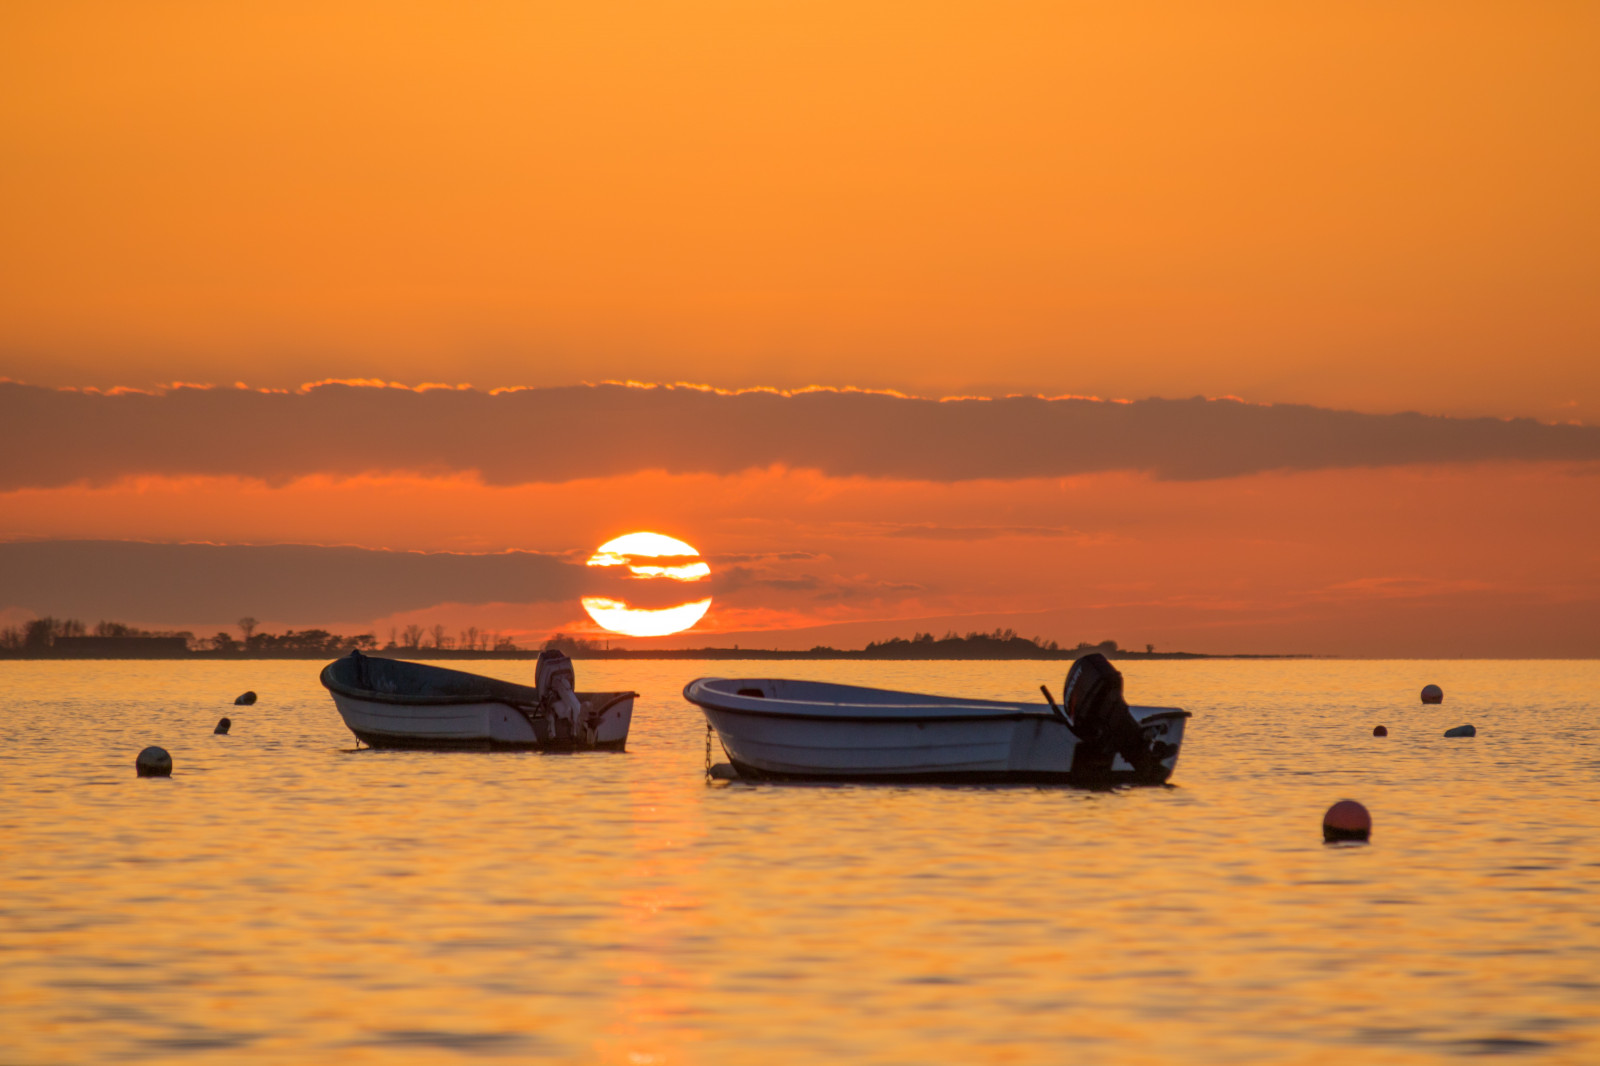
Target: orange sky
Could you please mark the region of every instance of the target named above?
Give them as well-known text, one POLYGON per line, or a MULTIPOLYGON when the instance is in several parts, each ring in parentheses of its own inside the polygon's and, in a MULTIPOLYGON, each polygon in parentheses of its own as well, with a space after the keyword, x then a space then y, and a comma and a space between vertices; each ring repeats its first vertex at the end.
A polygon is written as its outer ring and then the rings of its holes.
MULTIPOLYGON (((839 4, 14 3, 0 8, 0 376, 44 386, 148 387, 176 380, 286 388, 331 377, 535 387, 608 380, 888 388, 919 395, 1239 396, 1253 402, 1600 424, 1600 10, 1589 4, 839 4)), ((1237 650, 1451 653, 1596 654, 1600 569, 1589 532, 1600 520, 1592 463, 1463 462, 1169 481, 1130 471, 948 483, 765 468, 730 474, 647 469, 567 483, 486 485, 472 469, 306 472, 283 483, 147 471, 101 487, 54 485, 0 490, 0 541, 41 538, 349 544, 412 550, 587 552, 617 532, 658 527, 717 557, 760 556, 763 581, 719 601, 705 628, 775 643, 1002 624, 1052 637, 1237 650)), ((497 625, 535 630, 582 616, 509 598, 497 625)))
POLYGON ((939 391, 1068 391, 1114 396, 1224 394, 1358 409, 1600 418, 1600 197, 1600 10, 1588 3, 1234 4, 481 3, 51 3, 8 3, 0 13, 0 346, 7 374, 41 384, 142 385, 179 379, 287 386, 334 375, 526 385, 620 378, 740 385, 848 384, 939 391))

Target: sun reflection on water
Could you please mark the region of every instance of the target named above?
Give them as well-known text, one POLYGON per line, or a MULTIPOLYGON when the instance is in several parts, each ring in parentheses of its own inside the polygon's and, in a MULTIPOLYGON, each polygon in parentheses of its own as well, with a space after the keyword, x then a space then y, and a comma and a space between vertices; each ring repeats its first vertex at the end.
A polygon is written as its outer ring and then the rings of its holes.
MULTIPOLYGON (((1590 852, 1600 829, 1596 663, 1124 662, 1131 696, 1195 712, 1172 787, 1092 793, 1060 788, 704 786, 704 721, 677 693, 692 675, 765 675, 771 663, 588 660, 577 663, 581 688, 641 691, 627 754, 548 755, 355 751, 310 662, 0 663, 8 742, 0 752, 0 1039, 7 1061, 180 1061, 200 1063, 535 1060, 640 1064, 983 1062, 1380 1062, 1412 1065, 1513 1050, 1558 1063, 1600 1061, 1599 868, 1590 852), (1321 841, 1321 812, 1345 795, 1365 802, 1376 821, 1370 846, 1328 849, 1321 841), (173 752, 172 780, 135 778, 132 757, 149 742, 173 752), (1419 678, 1444 685, 1443 707, 1417 705, 1419 678), (1468 720, 1479 736, 1446 741, 1442 730, 1468 720), (209 732, 224 706, 236 721, 229 737, 209 732), (245 687, 262 693, 254 708, 230 706, 245 687)), ((1026 698, 1057 664, 790 662, 785 674, 988 698, 1026 698)), ((484 672, 528 683, 534 662, 482 663, 484 672)))

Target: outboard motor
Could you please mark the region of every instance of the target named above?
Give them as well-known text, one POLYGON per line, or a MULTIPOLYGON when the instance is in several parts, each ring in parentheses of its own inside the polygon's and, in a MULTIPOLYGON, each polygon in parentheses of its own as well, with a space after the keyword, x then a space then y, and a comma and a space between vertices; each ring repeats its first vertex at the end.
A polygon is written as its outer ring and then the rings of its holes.
POLYGON ((575 671, 569 656, 556 649, 541 650, 536 666, 536 689, 539 695, 539 704, 545 715, 551 737, 575 738, 579 735, 582 704, 575 694, 575 671))
POLYGON ((536 688, 542 697, 551 690, 554 679, 558 677, 565 677, 567 690, 575 690, 575 670, 569 657, 564 653, 555 649, 545 649, 540 652, 536 666, 536 688))
POLYGON ((1076 660, 1067 676, 1062 702, 1073 731, 1078 738, 1071 769, 1072 774, 1087 781, 1109 780, 1114 756, 1121 755, 1133 769, 1138 778, 1147 778, 1160 769, 1157 760, 1145 740, 1142 728, 1133 717, 1123 696, 1123 677, 1102 654, 1092 653, 1076 660))

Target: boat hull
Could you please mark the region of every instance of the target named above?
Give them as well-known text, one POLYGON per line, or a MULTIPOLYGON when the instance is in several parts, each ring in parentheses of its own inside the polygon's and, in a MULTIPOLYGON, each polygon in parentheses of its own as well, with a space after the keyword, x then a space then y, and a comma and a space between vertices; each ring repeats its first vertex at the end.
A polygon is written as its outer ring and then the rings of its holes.
POLYGON ((375 748, 414 748, 452 750, 624 750, 636 692, 571 693, 581 706, 573 719, 545 705, 537 688, 495 678, 404 660, 370 657, 355 652, 324 667, 320 679, 348 728, 359 740, 375 748))
POLYGON ((593 750, 624 751, 631 722, 633 693, 576 693, 588 713, 594 707, 601 708, 592 738, 581 732, 576 737, 561 728, 565 723, 557 723, 553 732, 544 721, 506 703, 494 701, 429 704, 399 704, 361 698, 334 692, 332 698, 347 727, 361 742, 375 748, 399 748, 445 750, 539 750, 562 751, 593 750))
POLYGON ((1176 708, 1130 707, 1158 758, 1142 773, 1118 756, 1108 770, 1089 774, 1072 769, 1077 739, 1062 718, 1036 704, 963 700, 778 679, 740 680, 701 679, 685 688, 685 698, 699 705, 736 770, 744 777, 775 780, 927 782, 1047 782, 1110 785, 1126 783, 1164 784, 1174 771, 1188 712, 1176 708))

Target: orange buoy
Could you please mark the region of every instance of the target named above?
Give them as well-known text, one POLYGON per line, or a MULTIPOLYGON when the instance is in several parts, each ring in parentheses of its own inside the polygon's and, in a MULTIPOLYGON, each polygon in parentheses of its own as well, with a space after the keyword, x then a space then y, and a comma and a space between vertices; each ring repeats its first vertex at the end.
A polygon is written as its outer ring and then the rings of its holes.
POLYGON ((1429 684, 1422 689, 1421 694, 1421 701, 1425 704, 1441 704, 1444 696, 1441 688, 1434 684, 1429 684))
POLYGON ((1364 806, 1358 802, 1346 799, 1338 802, 1329 808, 1324 817, 1323 830, 1325 842, 1358 841, 1366 842, 1370 836, 1372 822, 1370 814, 1364 806))
POLYGON ((1385 725, 1379 725, 1374 727, 1372 735, 1375 737, 1385 737, 1389 734, 1385 725))

